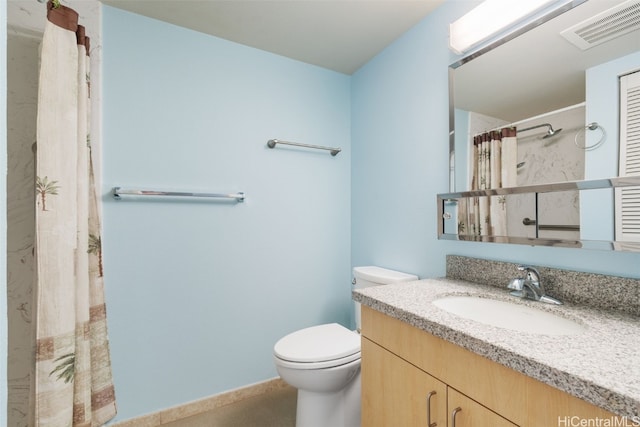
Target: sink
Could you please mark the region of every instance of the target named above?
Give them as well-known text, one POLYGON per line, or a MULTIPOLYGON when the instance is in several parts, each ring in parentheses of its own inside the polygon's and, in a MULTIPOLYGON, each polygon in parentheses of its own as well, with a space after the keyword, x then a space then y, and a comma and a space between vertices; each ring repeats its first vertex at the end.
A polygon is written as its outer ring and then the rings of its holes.
POLYGON ((585 331, 586 327, 577 322, 555 314, 533 308, 525 305, 493 299, 474 296, 448 296, 436 300, 432 303, 442 309, 455 315, 484 324, 521 332, 550 335, 573 335, 585 331))

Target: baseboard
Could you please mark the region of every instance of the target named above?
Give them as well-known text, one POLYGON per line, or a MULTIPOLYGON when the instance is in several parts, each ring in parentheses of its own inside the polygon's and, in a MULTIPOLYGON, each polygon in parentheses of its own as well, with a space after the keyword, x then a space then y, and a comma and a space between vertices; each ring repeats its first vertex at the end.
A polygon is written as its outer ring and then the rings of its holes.
POLYGON ((172 407, 138 417, 114 423, 109 426, 115 427, 157 427, 172 422, 186 418, 255 396, 274 390, 291 387, 280 378, 278 377, 273 379, 232 390, 208 397, 172 407))

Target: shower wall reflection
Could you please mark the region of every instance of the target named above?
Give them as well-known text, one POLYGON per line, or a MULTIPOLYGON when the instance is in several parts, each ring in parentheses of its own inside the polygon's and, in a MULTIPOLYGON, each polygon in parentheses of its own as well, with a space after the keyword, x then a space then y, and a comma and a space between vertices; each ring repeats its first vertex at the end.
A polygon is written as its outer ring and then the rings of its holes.
MULTIPOLYGON (((584 131, 585 109, 584 104, 579 104, 519 122, 517 126, 517 186, 523 186, 583 180, 585 173, 585 151, 580 147, 584 146, 584 131), (555 131, 551 136, 548 132, 549 127, 544 123, 549 123, 555 131)), ((580 213, 580 200, 577 191, 570 194, 555 194, 545 196, 544 203, 537 203, 535 197, 527 197, 523 195, 511 196, 507 203, 500 203, 506 210, 509 236, 557 238, 572 240, 580 239, 579 225, 580 213), (528 219, 536 218, 536 212, 543 217, 545 223, 553 225, 567 225, 563 228, 537 230, 528 219)), ((458 112, 458 119, 466 114, 469 143, 473 140, 473 136, 506 125, 505 121, 472 112, 458 112)), ((458 232, 462 234, 488 234, 477 232, 476 227, 466 225, 474 222, 461 221, 458 232)), ((470 171, 467 188, 474 188, 470 171)), ((473 170, 473 164, 469 163, 468 171, 473 170)), ((461 215, 467 214, 462 206, 461 215)), ((470 203, 469 208, 474 212, 474 207, 470 203)), ((490 226, 483 229, 490 230, 490 226)))
MULTIPOLYGON (((518 186, 522 186, 581 180, 585 179, 585 151, 579 147, 584 146, 584 136, 585 108, 583 104, 579 106, 561 110, 543 118, 523 122, 518 128, 524 128, 547 122, 552 124, 554 129, 563 129, 552 137, 543 138, 547 133, 545 128, 518 133, 518 162, 523 165, 518 169, 518 186)), ((538 195, 538 221, 543 225, 578 226, 580 218, 580 207, 579 192, 571 192, 549 193, 538 195)), ((515 219, 512 223, 524 228, 520 234, 527 237, 556 238, 571 240, 580 240, 580 231, 571 227, 539 229, 537 237, 534 226, 523 225, 525 213, 531 211, 532 206, 527 206, 521 210, 517 209, 508 212, 508 216, 515 219)))
POLYGON ((518 162, 523 164, 518 170, 518 186, 542 184, 581 180, 585 179, 585 151, 576 145, 576 138, 579 145, 584 147, 584 138, 585 108, 582 104, 577 106, 557 111, 539 119, 528 120, 518 125, 518 129, 530 127, 543 123, 551 123, 556 132, 554 136, 543 138, 546 134, 546 128, 541 128, 525 132, 518 132, 518 162), (558 128, 563 130, 557 133, 558 128))
MULTIPOLYGON (((545 123, 550 123, 556 131, 552 137, 544 138, 547 134, 547 128, 543 127, 525 132, 518 131, 518 163, 522 165, 518 169, 518 186, 571 181, 585 179, 585 151, 576 145, 584 146, 584 137, 585 108, 584 104, 578 104, 540 116, 518 122, 517 129, 524 129, 545 123)), ((466 112, 458 110, 456 116, 458 122, 465 119, 468 123, 468 130, 463 138, 465 149, 459 151, 468 152, 473 136, 497 128, 508 125, 506 121, 473 112, 466 112)), ((456 175, 465 181, 463 188, 471 189, 471 180, 468 176, 472 165, 468 164, 466 176, 456 175)), ((468 163, 473 160, 467 159, 468 163)))

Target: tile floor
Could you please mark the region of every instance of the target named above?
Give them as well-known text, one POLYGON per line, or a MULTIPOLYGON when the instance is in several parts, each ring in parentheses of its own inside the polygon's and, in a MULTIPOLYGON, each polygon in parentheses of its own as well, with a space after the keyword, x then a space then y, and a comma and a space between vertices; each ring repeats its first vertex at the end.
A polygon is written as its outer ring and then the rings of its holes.
POLYGON ((278 389, 228 405, 178 421, 162 424, 162 427, 295 427, 296 401, 296 389, 292 387, 278 389))

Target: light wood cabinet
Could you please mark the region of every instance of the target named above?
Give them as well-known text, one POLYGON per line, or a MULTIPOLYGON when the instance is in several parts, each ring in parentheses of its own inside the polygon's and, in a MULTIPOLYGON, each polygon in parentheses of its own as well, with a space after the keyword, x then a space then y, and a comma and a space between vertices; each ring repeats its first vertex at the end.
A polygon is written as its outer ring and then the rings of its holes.
POLYGON ((361 351, 362 359, 361 372, 363 409, 367 408, 362 412, 362 426, 373 427, 406 426, 427 426, 436 422, 438 426, 446 426, 446 398, 447 394, 446 385, 414 366, 367 339, 363 338, 361 351))
MULTIPOLYGON (((449 387, 448 390, 448 399, 449 427, 518 427, 512 423, 454 389, 449 387)), ((414 424, 418 426, 421 424, 414 424)), ((444 427, 446 424, 442 424, 444 427)))
POLYGON ((517 426, 460 393, 413 365, 364 337, 362 343, 362 426, 372 427, 409 426, 421 426, 444 427, 448 425, 453 426, 453 411, 457 409, 455 416, 455 427, 517 427, 517 426))
POLYGON ((616 418, 611 413, 582 400, 405 323, 364 306, 362 312, 362 427, 427 426, 427 396, 434 391, 430 404, 432 423, 436 422, 438 427, 453 427, 451 413, 459 406, 462 410, 456 414, 456 427, 514 427, 546 427, 560 425, 570 417, 587 420, 616 418))

